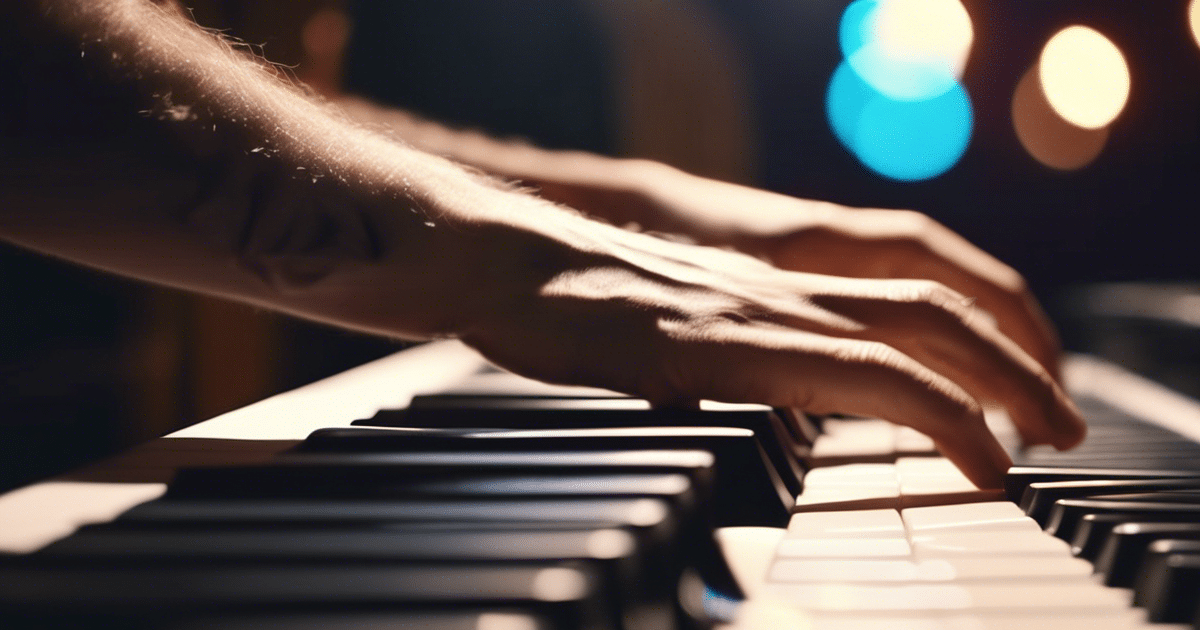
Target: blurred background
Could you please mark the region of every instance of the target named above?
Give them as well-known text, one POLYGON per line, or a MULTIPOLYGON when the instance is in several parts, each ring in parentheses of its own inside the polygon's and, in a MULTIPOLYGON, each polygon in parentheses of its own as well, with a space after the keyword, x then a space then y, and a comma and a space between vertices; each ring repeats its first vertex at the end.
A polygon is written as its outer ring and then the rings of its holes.
MULTIPOLYGON (((1200 158, 1200 0, 856 0, 188 0, 198 22, 250 42, 323 95, 357 94, 454 125, 528 139, 538 145, 657 159, 699 174, 854 206, 912 208, 931 215, 1024 273, 1059 324, 1069 348, 1097 351, 1195 394, 1198 390, 1200 303, 1193 284, 1200 277, 1194 227, 1200 158)), ((0 489, 13 487, 394 351, 399 344, 310 325, 238 305, 131 283, 6 248, 0 250, 0 431, 0 489)))

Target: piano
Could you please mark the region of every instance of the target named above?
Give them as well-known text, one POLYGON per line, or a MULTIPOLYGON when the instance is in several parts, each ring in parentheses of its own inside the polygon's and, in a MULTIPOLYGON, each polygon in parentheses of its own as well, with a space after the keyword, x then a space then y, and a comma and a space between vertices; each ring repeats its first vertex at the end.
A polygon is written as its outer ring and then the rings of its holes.
POLYGON ((1073 452, 1018 448, 1002 413, 989 414, 995 432, 1013 446, 1016 462, 1004 491, 977 491, 918 433, 869 418, 811 417, 753 405, 704 404, 700 410, 651 410, 646 403, 601 390, 548 386, 500 372, 458 341, 423 345, 164 436, 108 461, 0 496, 0 628, 353 629, 377 628, 666 630, 692 628, 934 629, 938 630, 1200 628, 1200 403, 1101 360, 1076 354, 1065 361, 1065 382, 1091 421, 1089 441, 1073 452))

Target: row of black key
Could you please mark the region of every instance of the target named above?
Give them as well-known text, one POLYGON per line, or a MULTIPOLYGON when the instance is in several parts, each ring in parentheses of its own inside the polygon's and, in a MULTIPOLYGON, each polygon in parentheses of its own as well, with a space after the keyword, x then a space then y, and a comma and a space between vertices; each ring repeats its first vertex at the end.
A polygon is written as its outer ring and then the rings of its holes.
POLYGON ((1056 459, 1039 450, 1020 458, 1008 475, 1006 493, 1050 533, 1070 543, 1074 554, 1091 562, 1106 585, 1134 589, 1134 604, 1146 608, 1150 622, 1191 623, 1200 629, 1200 445, 1163 428, 1150 425, 1084 401, 1084 410, 1089 419, 1089 437, 1083 448, 1056 459))
MULTIPOLYGON (((30 557, 10 559, 0 566, 0 615, 9 627, 54 623, 220 629, 241 624, 332 623, 328 627, 369 627, 382 620, 398 624, 428 618, 446 627, 485 627, 483 623, 507 623, 509 627, 653 629, 702 626, 705 587, 735 597, 739 592, 712 537, 713 526, 741 524, 783 525, 803 471, 796 457, 806 445, 771 411, 654 412, 654 422, 681 426, 650 428, 644 403, 625 399, 593 400, 576 421, 548 420, 541 411, 580 404, 567 400, 503 400, 499 406, 535 408, 533 412, 494 410, 454 411, 464 400, 419 399, 404 419, 415 424, 458 424, 474 430, 363 428, 322 430, 269 465, 181 469, 164 498, 136 507, 112 523, 88 527, 30 557), (500 431, 499 427, 582 425, 595 429, 500 431)), ((386 413, 369 422, 386 423, 396 416, 386 413)))

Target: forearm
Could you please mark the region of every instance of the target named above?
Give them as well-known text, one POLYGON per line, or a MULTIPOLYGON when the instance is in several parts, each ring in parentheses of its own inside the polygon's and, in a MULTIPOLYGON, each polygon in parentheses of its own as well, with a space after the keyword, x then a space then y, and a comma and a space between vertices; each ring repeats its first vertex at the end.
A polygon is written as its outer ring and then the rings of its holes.
MULTIPOLYGON (((75 79, 95 82, 77 90, 94 101, 71 105, 103 109, 116 133, 56 133, 47 129, 18 130, 24 121, 9 124, 3 147, 5 166, 0 195, 0 235, 20 245, 126 275, 266 305, 309 317, 409 337, 453 334, 473 304, 464 284, 484 252, 474 225, 512 226, 514 198, 447 161, 415 150, 354 125, 176 15, 141 1, 72 2, 44 0, 11 6, 32 45, 68 48, 75 79)), ((56 93, 61 76, 36 77, 15 91, 33 109, 56 93)), ((502 261, 512 252, 489 252, 502 261)))

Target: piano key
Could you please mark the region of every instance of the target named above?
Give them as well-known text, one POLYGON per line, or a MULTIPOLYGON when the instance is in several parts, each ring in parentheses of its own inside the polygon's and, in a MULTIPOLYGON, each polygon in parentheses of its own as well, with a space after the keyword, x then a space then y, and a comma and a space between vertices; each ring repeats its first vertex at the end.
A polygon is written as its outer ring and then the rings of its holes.
POLYGON ((1066 466, 1027 466, 1018 464, 1008 470, 1005 480, 1005 495, 1008 500, 1015 503, 1020 502, 1029 484, 1037 482, 1071 481, 1078 480, 1187 478, 1196 477, 1196 472, 1171 468, 1157 470, 1151 469, 1113 468, 1066 466))
POLYGON ((566 630, 594 624, 597 628, 618 628, 619 614, 606 599, 599 575, 585 567, 564 563, 470 566, 298 566, 294 565, 150 567, 113 565, 100 567, 54 566, 11 562, 0 565, 0 619, 43 620, 52 628, 83 623, 83 627, 130 627, 139 622, 157 626, 169 621, 231 613, 285 614, 291 612, 458 612, 531 611, 555 628, 566 630))
POLYGON ((600 428, 665 426, 687 427, 706 426, 743 428, 753 431, 792 495, 800 493, 804 468, 797 459, 797 453, 807 454, 811 442, 796 436, 805 417, 789 413, 787 420, 774 410, 758 405, 734 405, 701 401, 701 409, 653 409, 648 401, 631 398, 596 398, 440 396, 414 396, 409 408, 401 410, 382 410, 373 418, 355 421, 356 426, 414 427, 423 428, 497 428, 501 429, 600 428))
POLYGON ((1149 547, 1134 584, 1134 604, 1146 608, 1149 620, 1158 623, 1182 623, 1191 621, 1197 610, 1200 592, 1200 541, 1163 539, 1153 542, 1149 547))
POLYGON ((497 498, 380 501, 340 499, 322 500, 284 499, 176 499, 152 501, 138 505, 118 517, 117 522, 141 523, 148 527, 177 523, 216 524, 229 523, 270 524, 274 523, 341 524, 370 523, 488 523, 549 524, 573 522, 602 525, 613 524, 624 527, 663 529, 669 534, 676 528, 669 503, 659 499, 610 497, 560 499, 528 497, 516 498, 501 497, 497 498))
POLYGON ((779 544, 777 552, 779 558, 837 558, 841 559, 864 558, 907 558, 911 556, 912 550, 907 539, 890 537, 880 538, 793 538, 785 537, 779 544))
POLYGON ((314 528, 302 526, 234 529, 180 528, 153 531, 112 525, 91 526, 38 552, 41 558, 88 563, 114 561, 135 565, 175 567, 201 561, 208 565, 252 566, 261 562, 315 563, 408 565, 514 563, 565 561, 595 566, 610 597, 628 618, 636 615, 649 627, 670 627, 676 623, 668 617, 684 562, 651 549, 639 548, 636 536, 616 528, 529 531, 489 529, 485 526, 445 531, 415 530, 399 527, 314 528))
POLYGON ((822 432, 813 444, 808 459, 811 466, 818 467, 854 463, 878 462, 883 463, 894 461, 896 456, 896 432, 895 425, 886 421, 877 419, 827 419, 822 425, 822 432))
POLYGON ((1046 528, 1047 532, 1064 540, 1074 540, 1079 522, 1085 514, 1125 512, 1135 514, 1187 514, 1181 520, 1193 520, 1200 511, 1200 505, 1195 505, 1157 500, 1151 501, 1127 499, 1118 495, 1113 497, 1082 499, 1062 499, 1056 503, 1046 528))
POLYGON ((504 612, 480 612, 460 613, 440 611, 436 612, 344 613, 340 614, 296 614, 221 616, 194 618, 172 623, 162 630, 379 630, 385 628, 420 628, 424 630, 549 630, 550 624, 533 614, 510 611, 504 612))
POLYGON ((1118 614, 1130 606, 1128 591, 1102 587, 1090 581, 1071 578, 1062 582, 1052 581, 1038 582, 1034 588, 1020 583, 947 583, 892 585, 836 584, 794 584, 772 583, 766 585, 767 592, 785 602, 815 613, 845 613, 862 612, 896 614, 912 614, 973 611, 982 612, 1092 612, 1104 609, 1118 614))
MULTIPOLYGON (((1110 610, 1061 612, 1051 611, 1035 612, 975 612, 968 614, 959 614, 911 617, 899 617, 889 614, 817 614, 807 623, 814 630, 1142 630, 1178 630, 1147 624, 1138 611, 1115 612, 1110 610)), ((768 626, 746 626, 751 628, 768 626)))
POLYGON ((794 504, 794 497, 766 456, 751 430, 731 427, 630 427, 584 429, 484 430, 354 427, 322 429, 312 433, 298 449, 304 452, 471 451, 600 451, 660 449, 696 449, 711 452, 716 458, 715 497, 726 504, 723 511, 731 516, 723 525, 773 525, 782 523, 794 504))
POLYGON ((976 581, 1088 579, 1094 570, 1090 563, 1076 558, 1039 556, 998 557, 994 556, 950 557, 916 560, 909 559, 889 560, 865 559, 804 559, 780 558, 772 565, 769 579, 774 582, 846 583, 872 584, 885 583, 949 582, 976 581))
POLYGON ((897 457, 916 456, 936 456, 938 452, 932 439, 910 427, 902 426, 895 426, 896 435, 895 440, 895 448, 897 457))
POLYGON ((679 501, 690 492, 710 493, 713 455, 702 451, 629 451, 625 452, 539 453, 422 453, 310 454, 283 456, 270 465, 186 468, 179 471, 169 488, 167 497, 295 497, 338 496, 347 498, 433 494, 463 495, 474 494, 551 494, 568 495, 605 494, 634 496, 638 494, 674 495, 679 501))
POLYGON ((935 531, 976 531, 1041 529, 1014 504, 1004 501, 989 502, 969 503, 904 509, 901 514, 905 526, 910 535, 924 534, 935 531))
POLYGON ((1031 531, 943 532, 926 533, 913 536, 911 541, 914 555, 918 558, 937 558, 963 556, 998 555, 1012 556, 1017 555, 1032 555, 1070 557, 1070 546, 1065 542, 1036 530, 1031 531))
POLYGON ((1021 499, 1020 506, 1026 513, 1044 526, 1047 522, 1054 504, 1058 499, 1077 498, 1100 495, 1132 494, 1174 489, 1200 489, 1200 477, 1194 478, 1085 480, 1050 482, 1038 482, 1029 485, 1021 499))
POLYGON ((1121 524, 1113 528, 1096 559, 1095 566, 1096 572, 1104 576, 1104 584, 1111 586, 1127 587, 1132 586, 1137 572, 1151 543, 1160 539, 1200 540, 1200 523, 1149 523, 1135 522, 1121 524))
POLYGON ((1003 498, 1003 490, 978 489, 955 465, 945 458, 935 457, 905 457, 896 459, 896 471, 899 481, 902 507, 918 507, 951 503, 960 503, 994 501, 1003 498))
POLYGON ((1084 514, 1077 524, 1071 545, 1073 554, 1088 561, 1095 561, 1113 528, 1120 524, 1128 522, 1185 522, 1200 523, 1200 512, 1182 512, 1171 510, 1159 512, 1143 512, 1139 513, 1127 512, 1092 513, 1084 514))
POLYGON ((804 492, 797 497, 794 511, 799 512, 842 510, 893 509, 900 508, 900 484, 895 464, 860 463, 826 467, 813 469, 806 475, 804 492))
POLYGON ((898 538, 902 539, 906 537, 905 527, 897 511, 885 509, 800 513, 794 514, 789 522, 786 535, 790 538, 815 538, 819 539, 856 537, 867 538, 898 538))

